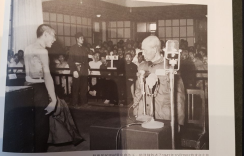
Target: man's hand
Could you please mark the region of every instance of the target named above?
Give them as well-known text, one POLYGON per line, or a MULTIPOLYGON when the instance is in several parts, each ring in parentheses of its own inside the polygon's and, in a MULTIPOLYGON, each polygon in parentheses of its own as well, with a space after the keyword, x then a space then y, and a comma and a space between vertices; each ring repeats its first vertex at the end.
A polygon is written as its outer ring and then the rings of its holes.
POLYGON ((77 71, 74 71, 73 74, 74 77, 77 78, 79 77, 79 75, 77 71))
POLYGON ((56 100, 49 103, 49 105, 43 110, 45 110, 48 112, 44 115, 47 115, 54 111, 56 104, 57 101, 56 100))

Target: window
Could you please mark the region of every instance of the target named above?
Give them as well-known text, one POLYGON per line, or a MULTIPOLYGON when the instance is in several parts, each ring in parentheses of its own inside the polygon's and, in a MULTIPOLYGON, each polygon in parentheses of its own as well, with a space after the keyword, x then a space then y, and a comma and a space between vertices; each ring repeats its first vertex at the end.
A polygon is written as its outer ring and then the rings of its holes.
POLYGON ((110 21, 108 24, 108 40, 110 40, 115 44, 121 40, 123 40, 130 39, 131 37, 131 22, 129 21, 110 21))
POLYGON ((64 46, 71 46, 75 44, 76 43, 74 35, 78 32, 82 32, 84 36, 88 43, 92 43, 92 27, 91 20, 92 19, 83 17, 75 16, 60 14, 53 13, 43 12, 43 15, 44 23, 49 24, 55 29, 57 38, 64 46))
POLYGON ((138 22, 137 25, 137 32, 155 32, 157 27, 156 22, 138 22))
POLYGON ((158 23, 158 35, 160 39, 164 41, 169 40, 177 40, 180 42, 181 39, 187 40, 188 42, 188 46, 194 46, 194 40, 195 36, 194 29, 194 23, 193 19, 172 19, 170 20, 159 20, 158 23))

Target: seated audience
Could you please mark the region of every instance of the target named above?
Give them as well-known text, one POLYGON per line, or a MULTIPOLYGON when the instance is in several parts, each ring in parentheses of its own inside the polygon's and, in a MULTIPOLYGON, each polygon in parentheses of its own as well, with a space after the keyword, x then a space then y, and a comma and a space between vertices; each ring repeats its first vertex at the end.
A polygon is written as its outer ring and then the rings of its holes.
POLYGON ((89 88, 88 91, 88 98, 89 96, 92 97, 99 97, 100 93, 100 90, 97 82, 97 78, 96 77, 92 77, 90 81, 87 83, 89 83, 88 88, 89 88))
MULTIPOLYGON (((100 82, 101 92, 103 93, 101 93, 104 98, 105 99, 104 104, 110 104, 108 103, 116 104, 118 103, 118 99, 117 86, 115 82, 115 81, 108 77, 106 76, 111 76, 111 72, 107 71, 101 71, 101 75, 105 77, 100 80, 101 84, 100 82)), ((106 59, 106 55, 101 55, 101 59, 102 65, 101 64, 100 69, 106 69, 111 66, 109 62, 106 59)))
MULTIPOLYGON (((65 54, 60 54, 58 58, 58 60, 56 60, 56 68, 65 68, 69 69, 69 66, 64 55, 65 54)), ((66 80, 65 76, 62 76, 61 79, 61 85, 64 90, 64 94, 68 94, 66 86, 66 80)), ((68 77, 68 89, 69 93, 71 93, 72 77, 68 77)), ((70 74, 70 70, 57 70, 57 73, 60 74, 70 74)), ((55 77, 56 81, 56 84, 59 85, 60 85, 60 81, 59 83, 60 79, 59 76, 57 76, 55 77)))
POLYGON ((141 51, 139 54, 138 52, 137 61, 138 62, 132 62, 135 63, 137 66, 138 68, 140 64, 144 62, 144 54, 143 56, 141 51))
MULTIPOLYGON (((14 54, 14 57, 10 59, 9 66, 10 67, 24 67, 24 65, 19 61, 18 54, 14 54)), ((23 69, 14 69, 13 72, 15 73, 19 73, 23 72, 23 69)))
POLYGON ((127 100, 127 104, 131 104, 133 102, 134 92, 134 84, 137 78, 136 76, 137 70, 137 66, 133 63, 132 62, 132 57, 131 53, 127 53, 125 56, 125 74, 126 90, 127 96, 126 94, 127 100))
POLYGON ((23 50, 19 50, 18 53, 18 58, 20 63, 24 66, 24 51, 23 50))

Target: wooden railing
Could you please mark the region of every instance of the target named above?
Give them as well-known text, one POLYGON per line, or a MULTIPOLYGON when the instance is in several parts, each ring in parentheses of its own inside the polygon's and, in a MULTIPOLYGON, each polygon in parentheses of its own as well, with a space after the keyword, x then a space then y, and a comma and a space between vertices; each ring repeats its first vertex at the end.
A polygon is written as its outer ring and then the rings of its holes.
MULTIPOLYGON (((120 78, 121 78, 125 75, 120 75, 120 73, 122 73, 115 69, 88 69, 91 71, 97 71, 110 73, 110 75, 88 75, 88 78, 95 77, 99 78, 97 79, 105 78, 109 78, 116 81, 120 78)), ((57 72, 52 72, 51 74, 55 83, 55 77, 58 77, 59 79, 60 85, 62 85, 62 77, 65 77, 66 85, 65 85, 67 93, 67 95, 68 95, 72 94, 69 91, 69 84, 70 86, 68 79, 70 77, 72 77, 72 74, 59 74, 58 71, 63 70, 69 70, 69 68, 56 68, 55 71, 57 72)), ((22 67, 8 67, 7 69, 7 73, 10 74, 16 73, 18 79, 18 77, 24 78, 25 76, 25 69, 22 67), (22 70, 22 72, 13 72, 16 70, 22 70)), ((206 91, 206 82, 208 82, 208 77, 197 77, 197 75, 194 79, 194 84, 193 88, 196 88, 197 86, 197 82, 202 81, 202 90, 206 91)), ((207 70, 195 70, 190 72, 196 73, 196 76, 198 73, 202 73, 206 74, 208 73, 207 70)), ((10 85, 12 84, 8 83, 6 83, 10 85)), ((8 82, 8 79, 7 80, 8 82)))

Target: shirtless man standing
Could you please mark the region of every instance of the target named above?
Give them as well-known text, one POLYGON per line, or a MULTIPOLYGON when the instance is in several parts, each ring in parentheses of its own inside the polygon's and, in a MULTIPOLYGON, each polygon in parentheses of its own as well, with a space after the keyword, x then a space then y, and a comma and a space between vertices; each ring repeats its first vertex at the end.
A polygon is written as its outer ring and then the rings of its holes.
POLYGON ((47 144, 49 132, 49 115, 55 108, 57 100, 56 98, 53 80, 50 73, 49 67, 49 63, 48 52, 45 48, 47 47, 51 47, 53 43, 56 39, 55 38, 55 33, 54 29, 50 26, 46 24, 43 24, 38 27, 36 32, 37 36, 37 41, 30 45, 25 49, 24 58, 26 68, 26 84, 34 88, 34 96, 35 116, 34 123, 35 121, 34 148, 34 152, 47 152, 47 144))

